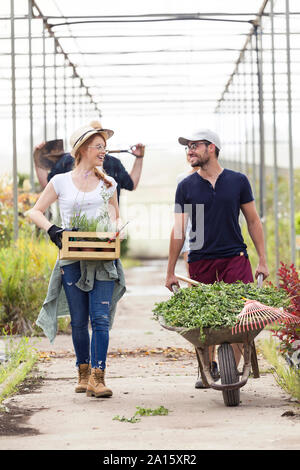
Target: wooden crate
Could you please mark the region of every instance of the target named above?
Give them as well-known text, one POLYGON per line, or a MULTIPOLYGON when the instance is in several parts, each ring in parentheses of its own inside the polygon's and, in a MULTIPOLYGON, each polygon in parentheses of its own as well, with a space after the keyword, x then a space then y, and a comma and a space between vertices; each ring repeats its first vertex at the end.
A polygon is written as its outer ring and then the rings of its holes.
POLYGON ((93 239, 98 238, 98 239, 105 238, 111 239, 115 236, 115 232, 80 232, 64 231, 62 234, 62 248, 59 252, 59 258, 63 260, 76 260, 113 260, 120 257, 120 240, 118 235, 110 244, 106 241, 94 240, 88 241, 89 238, 93 239), (96 251, 85 251, 81 248, 88 248, 92 250, 98 249, 96 251), (69 240, 76 238, 76 241, 69 240))

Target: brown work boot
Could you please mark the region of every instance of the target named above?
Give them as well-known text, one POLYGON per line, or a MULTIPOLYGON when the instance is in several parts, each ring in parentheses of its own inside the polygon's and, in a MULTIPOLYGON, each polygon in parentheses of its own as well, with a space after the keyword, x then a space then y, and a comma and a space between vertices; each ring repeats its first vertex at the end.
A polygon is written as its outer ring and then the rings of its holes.
POLYGON ((105 370, 101 370, 100 368, 92 368, 91 370, 91 374, 89 379, 86 392, 87 396, 92 397, 90 396, 101 397, 109 397, 113 395, 112 391, 108 388, 106 387, 104 379, 105 374, 105 370))
POLYGON ((77 393, 81 393, 86 392, 89 378, 91 372, 91 368, 89 364, 79 364, 78 371, 78 384, 75 389, 76 394, 77 393))

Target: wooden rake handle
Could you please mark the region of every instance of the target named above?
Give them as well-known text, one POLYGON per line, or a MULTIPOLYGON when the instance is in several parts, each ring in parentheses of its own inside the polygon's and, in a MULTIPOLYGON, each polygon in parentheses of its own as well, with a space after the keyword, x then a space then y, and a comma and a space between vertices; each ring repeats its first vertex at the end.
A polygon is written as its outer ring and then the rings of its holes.
POLYGON ((180 275, 179 275, 175 273, 175 275, 178 279, 191 284, 197 286, 201 284, 200 282, 196 281, 184 276, 180 275))
MULTIPOLYGON (((179 275, 175 273, 175 275, 178 279, 196 286, 200 285, 201 283, 199 282, 184 276, 180 275, 179 275)), ((258 275, 257 282, 258 287, 262 287, 263 283, 263 274, 261 273, 258 275)))

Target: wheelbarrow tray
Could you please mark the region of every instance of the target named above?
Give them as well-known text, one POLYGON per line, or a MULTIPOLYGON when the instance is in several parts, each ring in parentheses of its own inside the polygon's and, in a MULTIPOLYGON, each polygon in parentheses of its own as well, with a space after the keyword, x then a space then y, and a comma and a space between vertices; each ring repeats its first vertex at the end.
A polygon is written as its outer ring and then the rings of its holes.
POLYGON ((249 376, 250 370, 252 364, 253 374, 255 378, 259 378, 259 371, 256 354, 254 339, 262 330, 264 327, 242 331, 233 334, 232 327, 214 328, 203 328, 203 331, 199 328, 194 328, 190 329, 182 327, 178 327, 167 325, 161 316, 158 321, 162 327, 168 330, 176 332, 182 336, 188 341, 193 344, 196 349, 197 358, 201 373, 204 383, 212 388, 220 391, 237 390, 246 384, 249 376), (241 381, 229 384, 216 384, 213 379, 210 372, 208 351, 208 347, 214 345, 220 345, 224 343, 243 343, 244 347, 244 357, 245 361, 241 381))
POLYGON ((203 328, 202 334, 200 328, 188 329, 184 327, 180 327, 170 326, 166 324, 162 318, 158 319, 162 327, 171 331, 174 331, 178 333, 191 343, 197 348, 203 348, 207 346, 216 345, 224 343, 249 343, 253 342, 255 337, 261 332, 264 327, 262 327, 259 329, 250 329, 245 331, 241 331, 233 334, 231 327, 225 327, 217 329, 215 328, 203 328))

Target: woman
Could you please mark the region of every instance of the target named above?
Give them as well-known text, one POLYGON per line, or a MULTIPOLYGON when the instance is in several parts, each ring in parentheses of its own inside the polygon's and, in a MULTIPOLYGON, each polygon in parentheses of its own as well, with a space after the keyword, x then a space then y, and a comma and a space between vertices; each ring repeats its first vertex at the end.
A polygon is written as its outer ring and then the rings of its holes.
MULTIPOLYGON (((119 212, 115 180, 96 167, 102 167, 106 151, 106 140, 113 135, 113 131, 106 129, 102 129, 99 123, 94 122, 79 129, 71 136, 70 142, 72 146, 71 154, 75 159, 75 167, 73 171, 63 174, 55 175, 47 185, 36 204, 28 213, 31 220, 39 227, 47 231, 52 241, 60 248, 63 229, 71 229, 71 223, 73 215, 84 215, 89 219, 94 218, 101 214, 107 219, 109 209, 110 221, 118 224, 119 212), (62 227, 51 224, 44 215, 45 211, 58 198, 62 227)), ((57 262, 60 268, 61 280, 66 296, 71 317, 72 337, 75 352, 79 379, 75 392, 86 392, 87 396, 104 397, 110 397, 113 393, 105 384, 104 378, 109 337, 110 320, 112 301, 115 284, 120 276, 120 259, 116 261, 96 261, 96 267, 94 261, 79 261, 57 262), (90 342, 88 327, 89 317, 91 321, 92 337, 90 342), (91 289, 86 283, 93 284, 91 289), (93 275, 88 276, 92 269, 93 275)), ((49 306, 53 304, 53 297, 49 303, 45 302, 36 323, 46 331, 46 326, 53 317, 53 311, 49 306)), ((49 285, 48 294, 53 296, 54 287, 49 285)), ((51 279, 55 278, 52 273, 51 279)), ((55 301, 58 296, 57 290, 55 301)))

